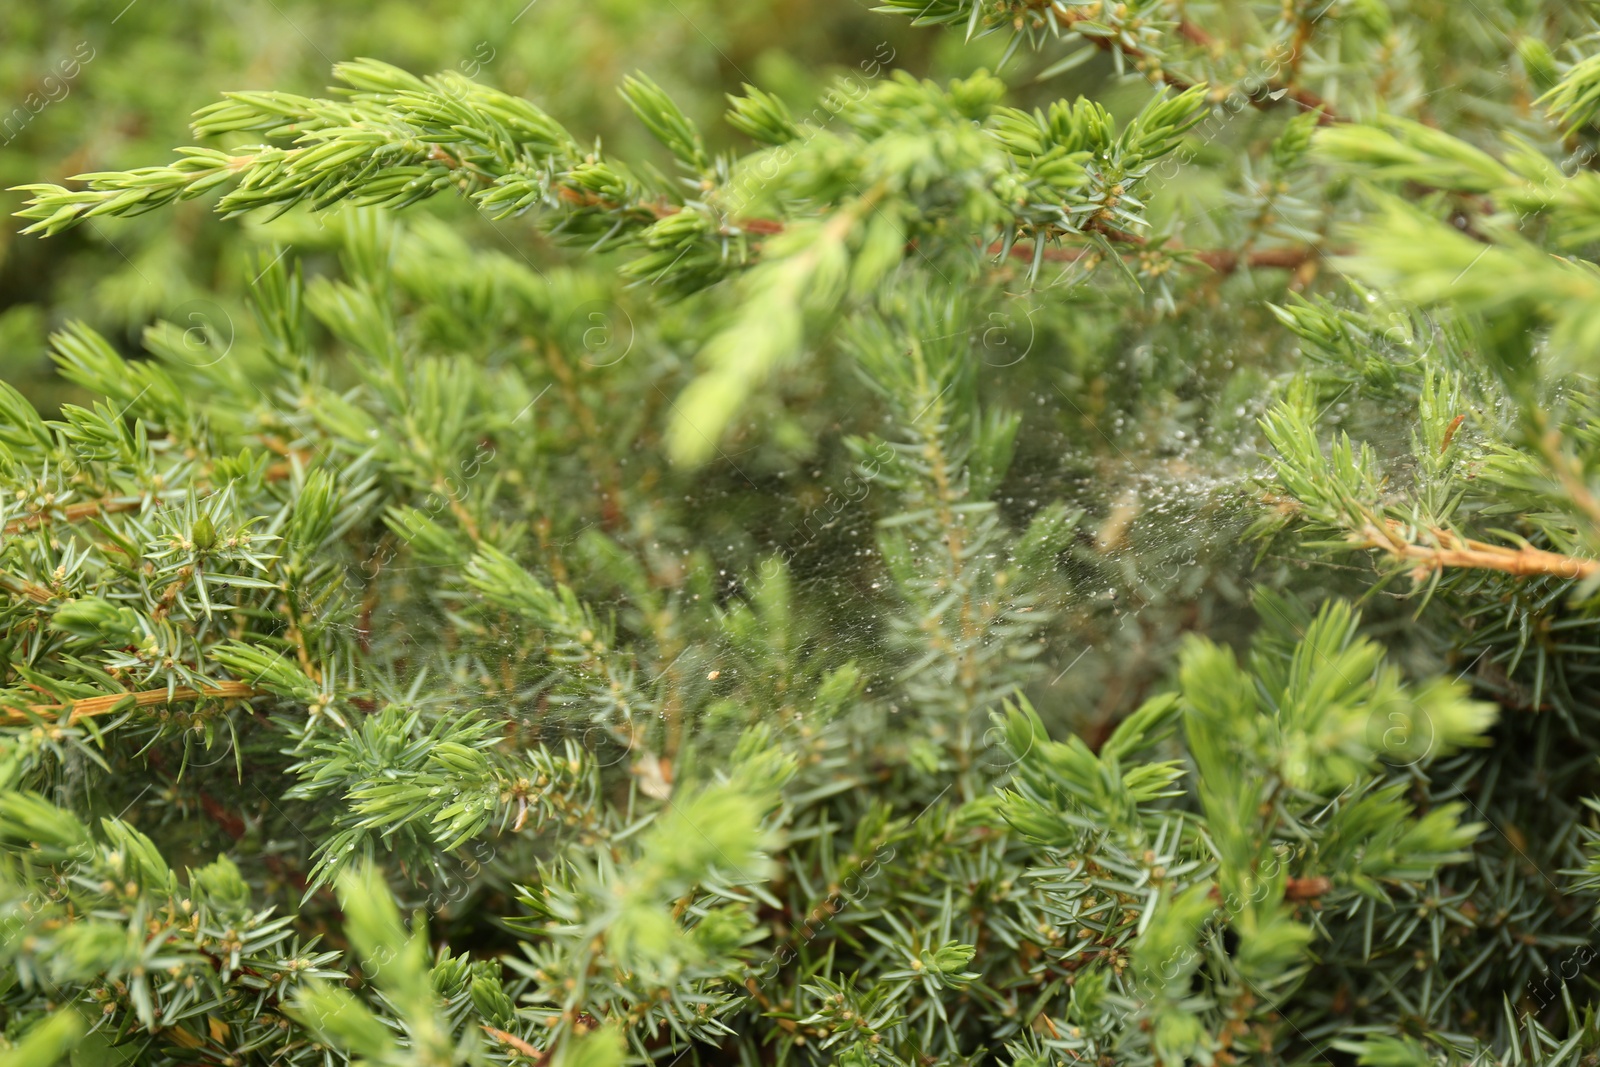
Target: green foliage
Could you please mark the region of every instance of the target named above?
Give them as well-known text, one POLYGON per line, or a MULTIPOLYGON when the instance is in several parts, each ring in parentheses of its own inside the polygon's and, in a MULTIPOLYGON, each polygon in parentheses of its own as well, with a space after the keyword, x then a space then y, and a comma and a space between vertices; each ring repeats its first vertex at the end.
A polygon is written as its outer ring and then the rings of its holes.
MULTIPOLYGON (((1101 3, 919 2, 826 17, 884 27, 884 47, 851 69, 799 72, 815 29, 732 84, 649 65, 561 92, 525 92, 537 64, 341 62, 335 89, 238 89, 200 110, 175 163, 27 183, 24 228, 51 249, 128 216, 159 234, 169 211, 217 234, 240 264, 197 317, 126 308, 140 342, 75 321, 50 337, 66 401, 0 386, 0 1043, 8 1063, 375 1065, 868 1064, 1589 1063, 1599 1048, 1589 957, 1599 900, 1600 441, 1595 408, 1595 23, 1575 5, 1101 3)), ((504 33, 524 17, 552 39, 578 15, 477 12, 504 33)), ((616 4, 623 32, 647 39, 665 16, 616 4)), ((734 25, 702 7, 711 53, 734 25)))
POLYGON ((900 72, 837 113, 845 131, 803 126, 777 148, 712 165, 697 130, 658 85, 640 76, 622 87, 632 110, 694 179, 691 196, 647 172, 584 150, 568 131, 532 104, 450 72, 423 80, 374 60, 336 67, 344 99, 315 100, 283 93, 236 93, 196 115, 195 134, 258 133, 298 147, 258 146, 233 152, 190 147, 173 166, 83 177, 87 190, 28 185, 27 232, 51 234, 96 217, 135 215, 232 184, 216 206, 226 216, 309 204, 315 211, 339 202, 404 207, 448 189, 466 194, 494 219, 539 209, 552 235, 599 250, 627 250, 623 276, 690 293, 738 272, 754 258, 751 236, 782 231, 761 246, 761 260, 739 281, 735 313, 701 350, 706 371, 680 396, 668 448, 682 462, 707 460, 751 389, 793 364, 806 340, 808 316, 831 317, 847 294, 859 298, 872 292, 913 248, 970 270, 963 257, 941 256, 941 245, 966 246, 974 232, 1004 242, 1027 236, 1041 252, 1046 241, 1110 226, 1125 230, 1142 226, 1136 186, 1200 117, 1201 92, 1155 100, 1117 136, 1105 111, 1088 101, 1031 115, 996 107, 1004 85, 981 72, 944 90, 900 72))

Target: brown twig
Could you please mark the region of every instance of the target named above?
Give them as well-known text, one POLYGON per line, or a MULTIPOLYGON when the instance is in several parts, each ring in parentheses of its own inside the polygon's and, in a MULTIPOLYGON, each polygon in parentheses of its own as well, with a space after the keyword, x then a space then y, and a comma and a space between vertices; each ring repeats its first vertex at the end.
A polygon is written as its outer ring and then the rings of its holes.
POLYGON ((1365 547, 1380 549, 1397 557, 1415 561, 1414 574, 1419 577, 1447 568, 1494 570, 1520 577, 1548 576, 1573 580, 1591 577, 1600 572, 1600 560, 1573 557, 1524 545, 1517 549, 1464 538, 1452 531, 1436 528, 1430 531, 1437 545, 1419 544, 1403 535, 1403 525, 1393 520, 1385 520, 1386 530, 1370 525, 1351 536, 1365 547))
MULTIPOLYGON (((1251 105, 1263 110, 1269 109, 1287 100, 1319 115, 1319 123, 1324 125, 1346 121, 1319 94, 1276 80, 1266 82, 1260 91, 1248 98, 1251 105)), ((1158 60, 1143 49, 1123 43, 1115 36, 1083 36, 1092 44, 1104 52, 1118 52, 1145 69, 1146 76, 1179 92, 1192 88, 1195 83, 1166 69, 1158 60)), ((1215 51, 1216 40, 1201 27, 1185 19, 1180 21, 1177 28, 1179 35, 1199 47, 1215 51)), ((1055 18, 1069 27, 1077 22, 1091 20, 1099 14, 1093 10, 1065 10, 1056 5, 1055 18)), ((1298 66, 1298 54, 1310 38, 1308 31, 1302 40, 1298 34, 1291 53, 1291 70, 1298 66)))
POLYGON ((58 514, 66 522, 71 523, 100 514, 110 514, 137 510, 143 505, 143 498, 104 498, 80 502, 57 509, 46 509, 5 523, 4 534, 11 535, 44 525, 53 515, 58 514))
POLYGON ((1215 49, 1216 41, 1209 33, 1188 19, 1182 19, 1179 23, 1177 28, 1179 35, 1200 47, 1210 50, 1215 49))
POLYGON ((47 717, 70 708, 71 712, 66 725, 72 725, 85 718, 108 714, 120 708, 131 696, 134 707, 148 707, 197 700, 203 698, 242 699, 263 695, 264 691, 242 682, 225 680, 197 689, 187 686, 108 694, 76 700, 66 704, 29 704, 27 713, 17 710, 4 710, 0 723, 16 724, 29 722, 30 714, 47 717))
MULTIPOLYGON (((1264 249, 1243 253, 1226 249, 1191 249, 1169 244, 1150 250, 1180 255, 1185 254, 1223 274, 1231 274, 1244 267, 1295 270, 1323 257, 1321 250, 1307 247, 1264 249)), ((1061 248, 1045 247, 1040 258, 1053 262, 1074 262, 1098 253, 1098 249, 1087 247, 1061 248)), ((1148 241, 1140 236, 1113 230, 1100 231, 1109 241, 1128 245, 1141 250, 1148 249, 1148 241)), ((1031 261, 1036 253, 1032 243, 1018 242, 1010 246, 1011 257, 1031 261)), ((990 254, 998 255, 1005 251, 1003 243, 996 242, 989 247, 990 254)))
MULTIPOLYGON (((1264 111, 1286 100, 1319 115, 1319 125, 1326 125, 1348 121, 1318 94, 1284 81, 1273 80, 1267 82, 1261 91, 1249 98, 1250 104, 1264 111)), ((1301 20, 1291 44, 1287 64, 1292 75, 1298 69, 1305 46, 1309 43, 1313 22, 1301 20)), ((1181 20, 1178 26, 1178 34, 1200 47, 1214 51, 1217 42, 1206 30, 1187 20, 1181 20)), ((1163 80, 1180 91, 1189 87, 1187 82, 1169 80, 1164 75, 1163 80)), ((1137 58, 1142 56, 1125 48, 1124 53, 1137 58)), ((1096 41, 1102 48, 1112 47, 1112 43, 1101 44, 1096 41)))
MULTIPOLYGON (((133 497, 119 496, 87 500, 61 507, 48 507, 39 511, 7 522, 3 531, 5 535, 11 535, 39 527, 57 518, 69 524, 97 516, 137 511, 144 505, 145 497, 133 497)), ((283 481, 292 476, 293 468, 287 463, 278 463, 267 467, 264 477, 269 482, 283 481)), ((161 502, 158 497, 155 501, 158 507, 161 502)))
POLYGON ((514 1034, 483 1024, 483 1029, 486 1033, 504 1046, 529 1059, 535 1064, 543 1063, 546 1054, 514 1034))
MULTIPOLYGON (((1551 429, 1539 436, 1540 446, 1563 488, 1572 500, 1588 517, 1596 527, 1600 529, 1600 503, 1590 490, 1583 476, 1582 464, 1566 454, 1562 444, 1562 436, 1559 430, 1551 429)), ((1542 412, 1540 418, 1541 425, 1546 421, 1542 412)))
POLYGON ((1318 876, 1314 877, 1291 877, 1286 880, 1284 895, 1287 901, 1302 901, 1316 899, 1331 890, 1333 883, 1326 877, 1318 876))
POLYGON ((322 680, 321 672, 314 663, 300 621, 300 616, 293 591, 285 590, 284 610, 286 621, 286 635, 296 649, 296 655, 302 669, 312 681, 320 684, 322 680))
POLYGON ((47 604, 58 595, 48 587, 0 571, 0 586, 7 587, 17 594, 40 604, 47 604))
POLYGON ((1322 257, 1322 252, 1313 248, 1277 248, 1254 250, 1243 254, 1230 250, 1199 250, 1191 253, 1201 262, 1224 274, 1233 273, 1242 266, 1253 268, 1272 268, 1295 270, 1322 257))

